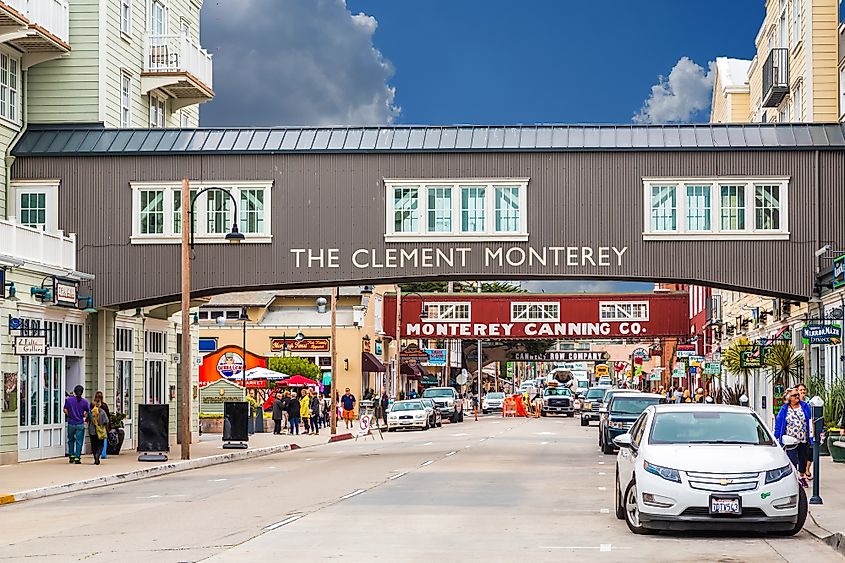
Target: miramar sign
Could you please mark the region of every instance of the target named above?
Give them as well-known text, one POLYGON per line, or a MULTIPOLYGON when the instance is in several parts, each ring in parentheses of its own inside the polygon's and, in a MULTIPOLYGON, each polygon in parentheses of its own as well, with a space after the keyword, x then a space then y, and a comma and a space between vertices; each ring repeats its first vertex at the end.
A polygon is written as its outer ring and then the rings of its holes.
POLYGON ((812 323, 805 324, 802 330, 802 336, 804 344, 817 345, 827 345, 831 344, 835 345, 840 343, 842 339, 842 335, 841 326, 837 324, 819 324, 812 323))
POLYGON ((355 269, 450 268, 466 268, 476 263, 475 256, 480 254, 483 266, 487 268, 504 267, 540 266, 552 268, 621 267, 629 247, 603 246, 554 246, 530 247, 497 245, 481 247, 456 247, 376 248, 358 248, 346 255, 338 248, 319 248, 315 249, 297 248, 290 249, 296 268, 340 268, 345 264, 351 264, 355 269))

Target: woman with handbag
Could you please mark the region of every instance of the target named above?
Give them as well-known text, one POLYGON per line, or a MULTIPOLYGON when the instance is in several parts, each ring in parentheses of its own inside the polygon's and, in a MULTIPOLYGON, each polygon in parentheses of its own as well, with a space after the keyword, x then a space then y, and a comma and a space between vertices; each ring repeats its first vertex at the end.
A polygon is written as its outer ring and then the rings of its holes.
POLYGON ((95 465, 99 465, 105 441, 107 437, 109 419, 107 414, 100 399, 95 399, 91 410, 90 421, 88 427, 93 457, 95 465))

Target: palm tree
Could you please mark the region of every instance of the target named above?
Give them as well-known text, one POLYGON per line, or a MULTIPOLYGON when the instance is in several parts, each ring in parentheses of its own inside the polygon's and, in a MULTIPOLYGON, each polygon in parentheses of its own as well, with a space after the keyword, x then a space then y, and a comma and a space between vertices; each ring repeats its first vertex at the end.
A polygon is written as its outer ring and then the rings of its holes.
POLYGON ((745 366, 741 358, 742 353, 751 350, 753 345, 746 337, 740 336, 724 351, 722 359, 723 364, 729 373, 743 378, 744 388, 748 390, 749 376, 752 369, 745 366))
POLYGON ((780 342, 770 348, 765 358, 765 364, 771 371, 776 383, 780 383, 785 387, 791 387, 794 379, 800 372, 803 362, 803 356, 795 352, 794 348, 791 343, 780 342))

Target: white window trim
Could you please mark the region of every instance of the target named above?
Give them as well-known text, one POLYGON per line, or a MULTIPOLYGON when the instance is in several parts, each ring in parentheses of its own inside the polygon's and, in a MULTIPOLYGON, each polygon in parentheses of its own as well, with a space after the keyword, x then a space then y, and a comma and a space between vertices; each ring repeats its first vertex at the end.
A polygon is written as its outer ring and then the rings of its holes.
POLYGON ((530 178, 459 178, 437 179, 411 178, 385 178, 385 242, 391 243, 412 242, 446 242, 458 240, 470 242, 483 242, 493 240, 504 242, 527 241, 529 237, 527 226, 527 189, 530 178), (460 186, 477 186, 486 188, 485 199, 485 231, 481 232, 461 233, 460 228, 461 220, 461 201, 460 186), (416 187, 419 191, 418 209, 419 217, 419 229, 416 233, 396 232, 394 226, 393 188, 416 187), (428 201, 426 187, 452 187, 452 232, 428 232, 428 201), (515 232, 495 232, 495 187, 517 187, 519 192, 520 229, 515 232))
POLYGON ((119 8, 120 12, 119 16, 120 22, 119 26, 121 37, 129 42, 132 36, 133 24, 132 12, 133 10, 133 0, 120 0, 119 8), (128 31, 124 29, 123 8, 124 3, 126 3, 128 7, 128 16, 126 20, 128 31))
POLYGON ((45 231, 53 233, 58 232, 58 192, 60 180, 20 180, 11 182, 13 195, 12 208, 12 213, 18 223, 22 224, 19 206, 20 194, 27 193, 46 193, 45 202, 46 207, 45 220, 45 231))
POLYGON ((635 301, 600 301, 598 313, 600 322, 646 322, 650 320, 650 305, 648 301, 643 301, 637 300, 635 301), (610 305, 610 306, 629 305, 639 306, 644 305, 646 311, 645 315, 636 316, 628 318, 606 318, 602 316, 602 307, 610 305))
POLYGON ((643 240, 650 241, 683 240, 706 240, 710 239, 725 240, 786 240, 790 239, 789 224, 789 189, 790 177, 775 176, 771 177, 726 176, 720 177, 681 178, 675 177, 643 177, 643 185, 644 207, 643 212, 643 240), (651 196, 652 186, 675 185, 676 189, 681 188, 676 199, 677 231, 651 231, 651 196), (686 185, 711 184, 711 229, 707 231, 690 231, 686 229, 686 185), (745 230, 738 231, 721 229, 721 204, 720 189, 713 189, 722 185, 745 185, 745 230), (755 185, 780 185, 780 228, 776 230, 756 229, 755 200, 754 193, 755 185))
POLYGON ((120 73, 120 94, 119 92, 120 100, 120 119, 122 128, 130 128, 132 123, 131 107, 132 93, 132 74, 123 68, 120 73), (128 105, 124 106, 123 91, 124 80, 128 81, 128 94, 126 102, 128 105), (127 119, 126 123, 123 122, 124 113, 125 112, 127 119))
POLYGON ((436 318, 428 318, 422 319, 423 322, 444 323, 472 323, 472 302, 437 302, 435 303, 423 303, 423 310, 427 313, 430 307, 438 307, 438 310, 446 306, 467 306, 467 317, 459 319, 449 319, 440 317, 436 318))
MULTIPOLYGON (((174 233, 174 217, 173 192, 181 190, 181 182, 131 182, 130 186, 132 190, 132 234, 130 238, 131 244, 181 244, 181 233, 174 233), (164 234, 140 234, 140 196, 141 190, 159 189, 165 191, 164 206, 164 234)), ((241 214, 240 189, 264 189, 264 233, 260 234, 243 233, 245 238, 242 243, 272 243, 271 220, 273 181, 245 181, 223 182, 192 182, 190 188, 198 192, 207 187, 218 187, 230 189, 238 204, 238 219, 241 214)), ((207 233, 206 211, 206 195, 213 192, 206 192, 198 196, 193 208, 197 214, 194 236, 196 244, 226 244, 223 233, 207 233)))
POLYGON ((517 323, 540 322, 560 322, 561 314, 561 303, 558 301, 545 302, 539 301, 513 301, 510 305, 510 322, 517 323), (519 319, 515 318, 514 306, 528 306, 542 306, 540 307, 555 306, 557 313, 553 318, 529 318, 519 319))
POLYGON ((169 23, 170 15, 168 2, 165 0, 149 0, 147 3, 148 16, 147 14, 147 26, 149 34, 153 34, 153 22, 152 18, 153 12, 153 4, 159 3, 163 8, 164 13, 163 26, 164 36, 170 33, 169 23))
POLYGON ((167 98, 151 92, 148 96, 149 100, 149 128, 167 128, 167 98), (154 121, 153 117, 157 118, 161 117, 161 121, 154 121))
MULTIPOLYGON (((16 89, 14 90, 16 113, 16 119, 9 119, 7 110, 7 115, 0 114, 0 121, 16 131, 20 131, 22 124, 22 118, 24 109, 22 104, 23 100, 22 93, 22 70, 21 61, 22 57, 20 53, 8 48, 5 46, 0 46, 0 53, 8 56, 10 60, 16 60, 16 89)), ((8 110, 10 106, 11 96, 6 102, 8 110)), ((8 92, 12 92, 11 87, 8 92)))

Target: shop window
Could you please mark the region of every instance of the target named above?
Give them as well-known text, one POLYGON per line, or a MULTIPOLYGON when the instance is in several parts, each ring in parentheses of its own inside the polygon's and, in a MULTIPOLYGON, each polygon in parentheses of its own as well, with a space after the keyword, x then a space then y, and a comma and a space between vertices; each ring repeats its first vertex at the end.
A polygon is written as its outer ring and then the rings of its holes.
POLYGON ((465 303, 429 303, 422 305, 426 313, 426 317, 423 321, 432 321, 471 322, 471 304, 467 302, 465 303))
POLYGON ((600 302, 599 307, 600 321, 649 321, 649 303, 645 301, 626 302, 620 301, 615 301, 611 302, 600 302))
POLYGON ((560 302, 513 302, 511 305, 511 322, 529 322, 533 321, 540 322, 560 322, 560 302))

